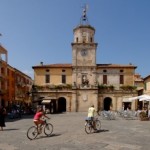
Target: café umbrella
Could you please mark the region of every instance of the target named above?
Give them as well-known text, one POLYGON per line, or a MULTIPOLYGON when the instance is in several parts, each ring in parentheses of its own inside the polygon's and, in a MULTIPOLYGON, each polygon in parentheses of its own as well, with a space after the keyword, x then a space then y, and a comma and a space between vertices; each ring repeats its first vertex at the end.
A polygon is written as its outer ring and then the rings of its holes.
POLYGON ((147 95, 147 96, 140 98, 139 101, 150 101, 150 96, 147 95))
POLYGON ((150 96, 148 95, 139 95, 141 96, 132 97, 128 99, 132 101, 134 100, 138 100, 138 98, 140 102, 142 98, 142 101, 144 99, 145 100, 146 99, 150 99, 150 96))

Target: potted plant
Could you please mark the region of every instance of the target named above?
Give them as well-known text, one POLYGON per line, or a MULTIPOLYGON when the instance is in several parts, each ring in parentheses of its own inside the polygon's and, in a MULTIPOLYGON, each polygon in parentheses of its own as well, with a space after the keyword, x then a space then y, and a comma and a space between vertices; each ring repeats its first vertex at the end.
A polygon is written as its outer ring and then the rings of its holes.
POLYGON ((143 111, 139 113, 139 116, 141 121, 145 121, 149 120, 148 116, 147 116, 146 112, 143 111))

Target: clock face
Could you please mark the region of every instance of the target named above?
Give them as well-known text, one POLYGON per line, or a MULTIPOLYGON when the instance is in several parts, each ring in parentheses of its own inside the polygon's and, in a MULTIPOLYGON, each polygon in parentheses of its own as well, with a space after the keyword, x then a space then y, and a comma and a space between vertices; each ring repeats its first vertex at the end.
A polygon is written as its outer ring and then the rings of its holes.
POLYGON ((88 50, 85 49, 81 50, 81 54, 82 56, 86 56, 87 55, 87 51, 88 50))

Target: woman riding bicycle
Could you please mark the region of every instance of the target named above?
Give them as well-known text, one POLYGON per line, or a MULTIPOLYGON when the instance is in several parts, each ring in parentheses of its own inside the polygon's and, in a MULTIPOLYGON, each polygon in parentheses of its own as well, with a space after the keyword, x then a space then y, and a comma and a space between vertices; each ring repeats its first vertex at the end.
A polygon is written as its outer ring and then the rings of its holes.
POLYGON ((37 127, 38 131, 39 130, 38 126, 39 128, 39 124, 40 126, 44 124, 45 122, 40 118, 44 117, 50 119, 48 116, 46 116, 43 110, 43 107, 42 106, 38 106, 37 109, 36 114, 34 116, 33 121, 37 127))

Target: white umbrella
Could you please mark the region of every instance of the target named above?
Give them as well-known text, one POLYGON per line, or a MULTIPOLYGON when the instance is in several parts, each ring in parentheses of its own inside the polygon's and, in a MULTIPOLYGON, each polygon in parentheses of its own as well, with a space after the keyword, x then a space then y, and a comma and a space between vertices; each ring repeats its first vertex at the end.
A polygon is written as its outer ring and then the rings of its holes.
POLYGON ((150 101, 150 96, 146 95, 148 96, 145 96, 139 99, 139 101, 145 101, 143 100, 147 101, 150 101))
POLYGON ((148 95, 139 95, 141 96, 132 97, 128 99, 131 100, 131 101, 139 99, 139 100, 142 99, 146 98, 150 98, 150 96, 148 95))
POLYGON ((128 99, 132 101, 133 100, 134 100, 138 99, 138 95, 137 97, 132 97, 128 99))
POLYGON ((141 96, 132 97, 128 99, 130 100, 133 101, 131 100, 136 100, 144 97, 144 95, 139 95, 141 96))

